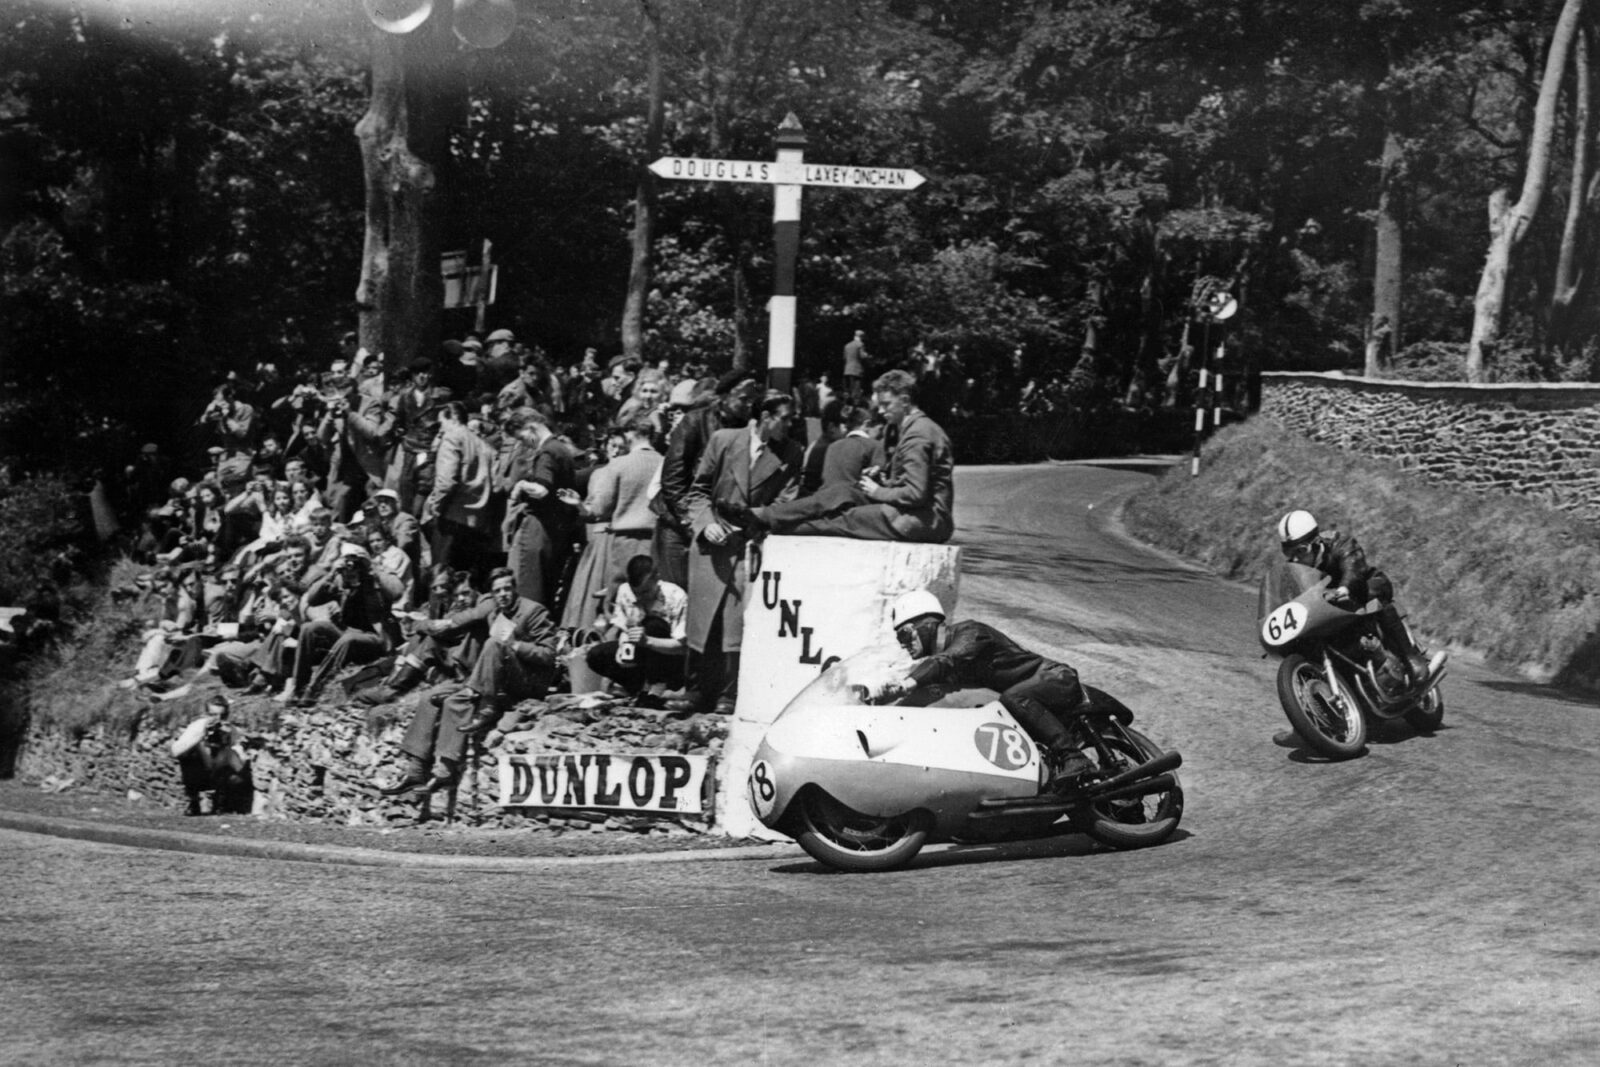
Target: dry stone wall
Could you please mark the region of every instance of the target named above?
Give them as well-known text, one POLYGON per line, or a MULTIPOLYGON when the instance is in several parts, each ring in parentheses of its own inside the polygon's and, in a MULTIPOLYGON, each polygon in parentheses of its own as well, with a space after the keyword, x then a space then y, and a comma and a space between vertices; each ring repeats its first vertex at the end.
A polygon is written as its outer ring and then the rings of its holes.
MULTIPOLYGON (((254 716, 242 700, 235 703, 234 724, 251 752, 256 817, 378 827, 412 825, 419 816, 419 799, 383 797, 377 786, 397 777, 401 762, 399 747, 411 709, 427 694, 419 694, 376 714, 352 707, 265 711, 254 716)), ((520 721, 506 734, 493 733, 478 759, 469 763, 458 790, 457 821, 468 826, 565 830, 612 830, 663 835, 704 833, 710 829, 710 816, 498 807, 497 765, 500 752, 551 754, 571 752, 720 754, 726 734, 726 719, 712 715, 676 720, 660 711, 627 707, 617 700, 593 695, 580 698, 565 696, 519 704, 520 721)), ((18 769, 22 778, 58 788, 91 784, 102 790, 136 793, 153 804, 181 812, 186 800, 170 745, 188 720, 157 722, 153 715, 77 735, 57 729, 33 729, 23 747, 18 769)), ((433 803, 435 817, 443 816, 443 797, 433 803)))
POLYGON ((1264 372, 1261 413, 1308 437, 1357 454, 1391 460, 1435 482, 1481 491, 1521 494, 1592 520, 1600 520, 1600 385, 1534 383, 1486 385, 1384 381, 1332 374, 1264 372))

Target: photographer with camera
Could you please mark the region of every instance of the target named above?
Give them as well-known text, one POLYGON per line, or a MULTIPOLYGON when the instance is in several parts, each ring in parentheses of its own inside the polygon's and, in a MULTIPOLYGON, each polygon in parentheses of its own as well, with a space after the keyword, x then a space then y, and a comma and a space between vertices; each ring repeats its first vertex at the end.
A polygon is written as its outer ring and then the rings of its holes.
POLYGON ((201 415, 199 423, 218 435, 219 442, 227 451, 253 453, 259 431, 255 409, 250 405, 236 399, 234 384, 226 382, 216 388, 212 401, 201 415))
POLYGON ((212 793, 211 813, 249 814, 252 806, 253 786, 250 764, 242 743, 229 723, 231 705, 226 696, 217 693, 208 700, 204 714, 191 722, 171 745, 171 754, 177 759, 187 800, 185 816, 201 816, 200 794, 208 791, 212 793))
POLYGON ((308 612, 325 616, 311 619, 301 626, 294 655, 293 674, 280 698, 304 705, 312 704, 329 681, 346 665, 372 662, 389 652, 399 635, 390 608, 404 595, 401 583, 386 571, 374 569, 368 549, 347 540, 340 545, 338 565, 332 574, 315 582, 307 592, 303 602, 308 612))

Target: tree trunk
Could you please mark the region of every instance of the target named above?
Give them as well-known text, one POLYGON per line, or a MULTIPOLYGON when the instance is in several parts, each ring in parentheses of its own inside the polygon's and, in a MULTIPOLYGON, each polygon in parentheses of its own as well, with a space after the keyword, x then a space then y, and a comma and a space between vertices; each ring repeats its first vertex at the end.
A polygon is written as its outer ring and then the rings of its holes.
POLYGON ((1507 277, 1512 252, 1523 239, 1537 214, 1548 173, 1560 89, 1585 0, 1566 0, 1553 33, 1534 116, 1521 195, 1515 205, 1507 207, 1508 192, 1501 188, 1490 196, 1490 245, 1474 304, 1474 322, 1466 362, 1467 381, 1484 382, 1486 364, 1498 340, 1502 320, 1507 277))
POLYGON ((1381 163, 1380 184, 1375 232, 1375 252, 1372 319, 1368 337, 1364 375, 1369 378, 1384 377, 1389 374, 1400 345, 1401 308, 1403 285, 1403 234, 1401 218, 1402 200, 1400 187, 1403 153, 1399 136, 1392 127, 1386 133, 1381 163))
POLYGON ((442 5, 424 25, 407 36, 373 30, 370 106, 356 127, 365 176, 366 224, 361 276, 356 295, 361 346, 386 355, 391 368, 435 355, 440 343, 443 291, 440 273, 442 183, 448 162, 448 132, 464 102, 453 64, 454 45, 448 5, 442 5))
POLYGON ((1576 43, 1575 64, 1575 85, 1572 122, 1573 148, 1569 184, 1569 199, 1557 264, 1550 311, 1550 343, 1553 348, 1563 348, 1572 336, 1574 298, 1579 288, 1580 274, 1578 264, 1583 235, 1583 220, 1588 207, 1587 199, 1591 168, 1590 161, 1592 130, 1592 78, 1590 64, 1591 32, 1586 26, 1576 43))
POLYGON ((647 115, 643 155, 636 192, 629 279, 621 325, 622 348, 626 357, 644 360, 644 319, 652 276, 652 247, 657 195, 656 177, 646 165, 657 157, 663 139, 664 119, 664 92, 660 18, 659 10, 653 0, 639 0, 644 15, 648 62, 648 92, 647 115))

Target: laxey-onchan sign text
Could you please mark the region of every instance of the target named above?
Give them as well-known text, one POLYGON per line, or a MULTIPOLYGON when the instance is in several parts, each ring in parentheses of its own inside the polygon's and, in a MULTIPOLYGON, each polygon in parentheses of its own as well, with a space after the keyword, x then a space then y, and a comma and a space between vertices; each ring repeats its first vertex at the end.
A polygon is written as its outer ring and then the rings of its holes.
POLYGON ((708 810, 709 757, 662 754, 564 753, 556 754, 502 754, 499 759, 499 806, 525 807, 628 810, 698 815, 708 810))
POLYGON ((653 162, 648 168, 659 177, 681 180, 716 181, 789 185, 828 186, 847 188, 902 190, 915 189, 926 181, 923 175, 912 169, 807 163, 694 158, 690 157, 664 157, 653 162))

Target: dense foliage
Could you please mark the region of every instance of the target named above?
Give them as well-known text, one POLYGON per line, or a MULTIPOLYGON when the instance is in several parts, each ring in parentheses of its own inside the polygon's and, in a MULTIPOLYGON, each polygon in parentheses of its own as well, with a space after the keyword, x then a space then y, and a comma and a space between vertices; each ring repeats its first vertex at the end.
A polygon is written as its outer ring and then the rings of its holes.
MULTIPOLYGON (((1520 183, 1557 0, 1366 0, 1351 4, 1285 0, 860 0, 524 0, 518 30, 502 48, 459 52, 461 101, 445 185, 445 246, 474 249, 489 238, 503 273, 491 317, 567 361, 587 345, 616 350, 647 126, 646 13, 658 18, 665 118, 660 153, 770 159, 775 125, 791 111, 805 123, 808 160, 917 168, 930 180, 914 193, 807 190, 800 271, 799 370, 825 372, 858 326, 881 357, 953 352, 982 395, 1013 396, 1028 378, 1061 378, 1079 398, 1173 400, 1186 350, 1200 345, 1193 302, 1218 286, 1237 293, 1243 310, 1228 328, 1236 352, 1261 367, 1359 367, 1376 333, 1393 372, 1459 377, 1484 255, 1489 193, 1520 183)), ((29 466, 83 468, 150 436, 181 446, 205 390, 222 370, 323 359, 353 322, 362 237, 362 169, 353 130, 366 102, 371 29, 354 0, 328 4, 217 0, 179 19, 121 18, 132 5, 15 0, 0 40, 0 297, 6 449, 29 466)), ((766 186, 661 182, 644 337, 655 358, 761 359, 770 275, 772 194, 766 186)), ((1590 274, 1588 167, 1575 73, 1566 77, 1545 204, 1516 253, 1491 377, 1594 378, 1597 368, 1590 274)), ((467 330, 471 312, 449 311, 446 335, 467 330)))

